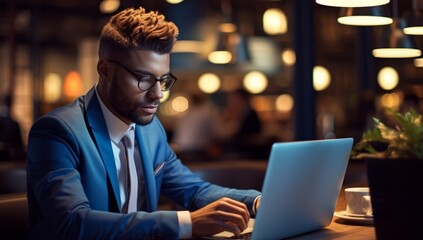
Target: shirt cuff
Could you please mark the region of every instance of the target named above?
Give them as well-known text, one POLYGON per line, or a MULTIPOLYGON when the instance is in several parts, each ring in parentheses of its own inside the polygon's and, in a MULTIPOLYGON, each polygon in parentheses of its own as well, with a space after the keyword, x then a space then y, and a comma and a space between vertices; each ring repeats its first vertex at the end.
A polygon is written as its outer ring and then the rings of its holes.
POLYGON ((256 206, 257 202, 258 199, 261 198, 261 195, 260 195, 256 197, 253 202, 252 210, 255 215, 257 212, 256 206))
POLYGON ((192 227, 191 216, 189 211, 177 211, 178 220, 179 224, 179 239, 188 239, 192 237, 192 227))

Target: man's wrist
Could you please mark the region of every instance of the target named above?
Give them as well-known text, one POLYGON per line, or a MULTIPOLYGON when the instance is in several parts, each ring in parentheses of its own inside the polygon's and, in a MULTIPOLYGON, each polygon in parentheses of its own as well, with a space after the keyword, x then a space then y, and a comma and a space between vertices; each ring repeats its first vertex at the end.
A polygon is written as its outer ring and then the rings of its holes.
POLYGON ((257 212, 257 207, 258 201, 261 197, 261 195, 260 195, 256 197, 253 202, 252 210, 255 215, 257 212))
POLYGON ((192 237, 192 225, 191 216, 189 211, 177 211, 178 220, 179 226, 179 239, 188 239, 192 237))

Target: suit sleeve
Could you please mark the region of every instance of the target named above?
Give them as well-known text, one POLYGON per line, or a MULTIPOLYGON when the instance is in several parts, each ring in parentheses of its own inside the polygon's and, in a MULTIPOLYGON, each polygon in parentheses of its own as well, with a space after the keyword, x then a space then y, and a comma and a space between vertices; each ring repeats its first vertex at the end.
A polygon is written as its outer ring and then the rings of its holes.
MULTIPOLYGON (((161 193, 173 200, 184 209, 191 210, 196 210, 206 205, 223 197, 228 197, 241 202, 245 203, 249 210, 251 215, 254 216, 253 207, 254 200, 262 193, 255 190, 242 190, 223 187, 206 182, 200 178, 187 167, 182 164, 168 144, 163 128, 162 129, 163 134, 156 134, 156 138, 163 138, 155 140, 158 142, 156 146, 154 146, 154 138, 150 138, 150 144, 156 149, 161 149, 156 152, 156 158, 159 159, 163 158, 167 159, 161 171, 156 174, 156 181, 161 187, 161 193), (160 156, 164 153, 164 157, 160 156)), ((161 126, 157 121, 159 127, 161 126)))
POLYGON ((171 161, 167 162, 164 172, 162 191, 167 197, 173 200, 185 209, 190 210, 196 210, 206 205, 223 197, 228 197, 244 203, 250 211, 250 215, 254 217, 253 204, 257 196, 261 195, 261 193, 255 190, 244 190, 228 188, 212 184, 203 180, 193 173, 176 158, 171 161))

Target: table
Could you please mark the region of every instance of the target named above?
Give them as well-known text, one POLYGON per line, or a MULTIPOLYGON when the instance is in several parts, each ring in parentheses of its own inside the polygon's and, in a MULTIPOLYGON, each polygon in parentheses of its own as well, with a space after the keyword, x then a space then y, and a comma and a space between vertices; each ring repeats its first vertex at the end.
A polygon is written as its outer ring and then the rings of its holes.
POLYGON ((323 229, 304 234, 290 238, 288 239, 297 240, 302 240, 319 239, 324 240, 329 239, 350 240, 354 239, 367 240, 374 240, 376 239, 374 227, 371 225, 354 225, 346 224, 335 217, 334 218, 329 226, 323 229))
MULTIPOLYGON (((288 239, 297 240, 304 240, 317 239, 324 240, 329 239, 350 240, 354 239, 367 240, 375 240, 376 238, 375 230, 374 225, 355 225, 347 222, 334 216, 330 225, 322 229, 290 238, 288 239)), ((341 190, 336 208, 336 211, 340 211, 345 210, 346 206, 345 198, 344 193, 344 188, 341 190)))

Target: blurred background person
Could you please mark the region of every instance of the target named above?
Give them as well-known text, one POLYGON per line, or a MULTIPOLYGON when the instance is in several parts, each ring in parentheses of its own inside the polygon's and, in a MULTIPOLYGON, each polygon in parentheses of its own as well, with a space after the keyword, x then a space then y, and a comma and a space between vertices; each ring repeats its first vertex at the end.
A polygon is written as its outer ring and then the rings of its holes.
POLYGON ((418 96, 411 92, 405 92, 404 94, 403 101, 400 107, 399 111, 403 113, 413 110, 419 113, 421 112, 420 102, 420 98, 418 96))
POLYGON ((217 126, 216 123, 216 118, 213 110, 213 106, 210 104, 205 95, 194 93, 189 96, 189 107, 186 113, 181 117, 177 121, 173 132, 172 145, 180 157, 184 162, 189 161, 201 161, 208 160, 213 157, 213 148, 216 137, 217 126))
POLYGON ((222 154, 232 157, 255 157, 258 153, 255 148, 260 144, 261 138, 262 123, 256 111, 251 106, 250 99, 250 95, 245 89, 237 89, 227 93, 226 105, 224 107, 222 111, 219 127, 219 133, 221 141, 222 154))
POLYGON ((12 99, 9 94, 1 99, 0 104, 0 161, 19 160, 25 160, 25 151, 21 133, 20 127, 17 121, 12 118, 11 113, 12 99))

